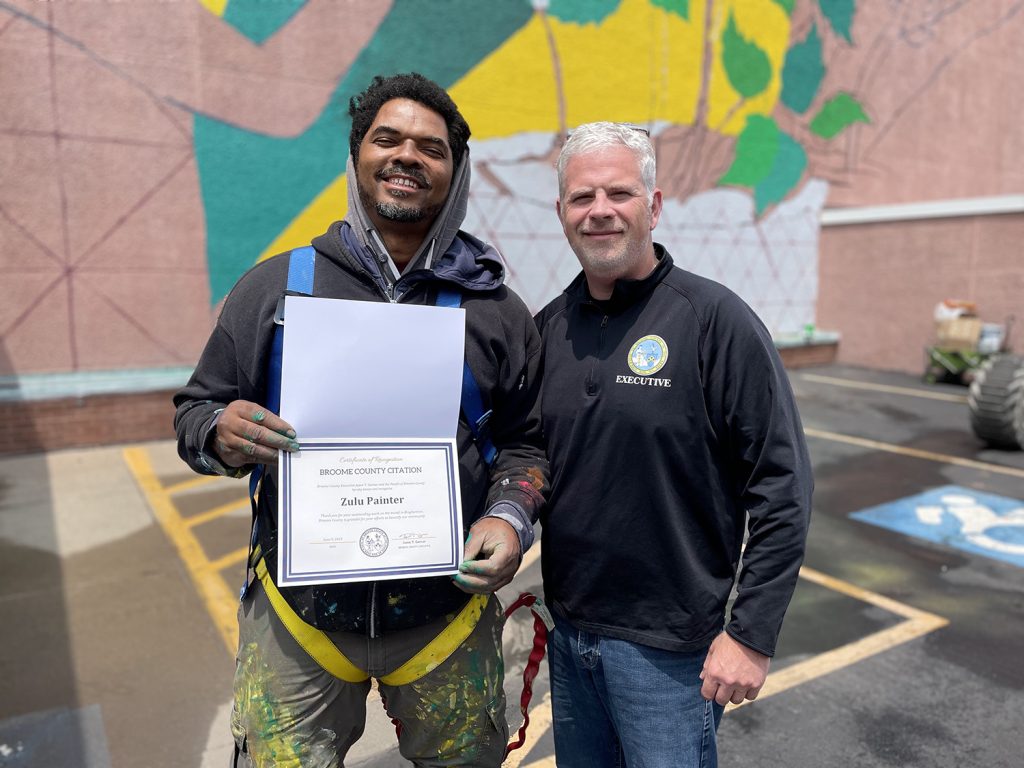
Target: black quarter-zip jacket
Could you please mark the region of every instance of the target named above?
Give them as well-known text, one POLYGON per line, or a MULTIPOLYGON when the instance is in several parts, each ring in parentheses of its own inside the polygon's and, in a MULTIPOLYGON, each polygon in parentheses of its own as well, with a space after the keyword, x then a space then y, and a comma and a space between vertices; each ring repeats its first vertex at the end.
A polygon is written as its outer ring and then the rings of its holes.
POLYGON ((789 381, 767 330, 744 301, 722 285, 674 267, 670 255, 656 243, 657 267, 645 280, 617 282, 608 301, 591 299, 583 274, 535 317, 542 336, 542 413, 551 471, 551 496, 541 517, 543 532, 542 564, 546 597, 556 612, 578 628, 667 650, 684 651, 705 648, 725 624, 725 610, 742 554, 743 563, 726 631, 738 641, 766 655, 773 656, 783 617, 792 595, 803 556, 811 506, 812 470, 789 381))

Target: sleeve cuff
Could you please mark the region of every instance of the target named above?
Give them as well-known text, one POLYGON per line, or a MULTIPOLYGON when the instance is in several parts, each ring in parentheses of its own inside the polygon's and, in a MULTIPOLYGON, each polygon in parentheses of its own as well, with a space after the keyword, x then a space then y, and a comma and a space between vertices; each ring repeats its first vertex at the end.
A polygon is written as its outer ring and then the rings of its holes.
POLYGON ((501 519, 511 525, 516 532, 520 543, 520 557, 524 555, 532 545, 535 539, 534 529, 524 509, 514 502, 506 501, 500 501, 491 506, 483 516, 488 517, 495 517, 501 519))
POLYGON ((208 426, 201 442, 201 447, 197 454, 198 461, 208 473, 231 478, 242 478, 252 470, 252 465, 244 465, 240 467, 233 467, 226 465, 220 461, 210 447, 209 443, 216 430, 216 426, 222 409, 218 410, 208 426))

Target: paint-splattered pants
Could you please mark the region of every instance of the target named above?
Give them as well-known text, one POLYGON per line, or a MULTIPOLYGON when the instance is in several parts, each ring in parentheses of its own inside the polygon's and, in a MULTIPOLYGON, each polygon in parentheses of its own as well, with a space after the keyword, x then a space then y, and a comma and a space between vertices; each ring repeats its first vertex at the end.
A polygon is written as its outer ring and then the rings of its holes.
MULTIPOLYGON (((327 673, 298 645, 276 615, 257 581, 239 607, 240 644, 237 655, 231 728, 239 753, 237 766, 247 768, 340 768, 349 749, 363 733, 370 682, 347 683, 327 673)), ((472 634, 443 664, 415 682, 399 687, 378 684, 388 715, 402 724, 398 747, 402 756, 418 766, 473 766, 496 768, 501 764, 508 738, 505 710, 501 640, 503 618, 499 601, 492 597, 472 634)), ((427 644, 445 625, 441 622, 375 639, 347 633, 328 633, 329 637, 354 664, 377 678, 395 670, 427 644)))

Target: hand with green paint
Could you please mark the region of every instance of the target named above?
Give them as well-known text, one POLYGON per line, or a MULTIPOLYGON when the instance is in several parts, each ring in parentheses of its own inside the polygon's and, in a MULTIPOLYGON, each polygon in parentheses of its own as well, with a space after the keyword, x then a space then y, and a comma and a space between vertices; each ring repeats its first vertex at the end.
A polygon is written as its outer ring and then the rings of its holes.
POLYGON ((212 446, 221 462, 228 466, 237 467, 255 463, 276 464, 279 450, 294 452, 299 450, 299 444, 295 441, 296 433, 290 424, 260 405, 244 400, 236 400, 231 403, 219 414, 212 446))
POLYGON ((513 527, 501 518, 484 517, 472 526, 465 545, 463 561, 460 565, 458 574, 453 577, 457 587, 468 593, 484 594, 493 593, 510 582, 518 569, 521 559, 519 538, 513 527))

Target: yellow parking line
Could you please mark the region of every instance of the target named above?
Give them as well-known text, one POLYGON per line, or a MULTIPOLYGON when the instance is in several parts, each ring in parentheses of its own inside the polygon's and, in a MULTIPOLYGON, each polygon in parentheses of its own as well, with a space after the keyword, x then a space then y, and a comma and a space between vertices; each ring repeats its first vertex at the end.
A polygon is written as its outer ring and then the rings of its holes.
POLYGON ((163 489, 168 494, 173 495, 193 488, 200 487, 224 480, 217 476, 198 476, 167 487, 163 489))
POLYGON ((211 562, 210 566, 213 570, 220 571, 224 569, 244 562, 249 554, 249 547, 243 547, 225 555, 218 559, 211 562))
POLYGON ((869 449, 917 458, 974 469, 1024 478, 1024 469, 1009 467, 992 463, 962 458, 945 454, 917 449, 811 428, 805 428, 805 434, 810 437, 814 437, 864 447, 869 449))
MULTIPOLYGON (((758 697, 760 701, 883 652, 948 625, 947 619, 896 601, 804 566, 799 577, 906 618, 898 624, 770 674, 758 697)), ((518 758, 513 754, 505 764, 506 768, 518 768, 523 758, 551 726, 550 696, 546 695, 531 712, 531 736, 518 758)), ((551 768, 555 767, 554 757, 546 757, 528 764, 521 768, 551 768)), ((728 705, 728 712, 754 703, 747 701, 739 705, 728 705)))
POLYGON ((123 451, 125 461, 145 496, 155 517, 175 547, 189 574, 229 653, 234 655, 237 645, 236 598, 216 569, 212 567, 200 543, 178 511, 173 502, 154 472, 145 449, 141 448, 128 448, 123 451))
MULTIPOLYGON (((948 625, 947 619, 912 607, 803 566, 800 572, 801 578, 904 617, 906 620, 894 626, 790 666, 769 675, 757 699, 761 700, 843 668, 948 625)), ((728 710, 751 704, 744 701, 741 705, 729 705, 728 710)))
POLYGON ((932 392, 914 388, 871 383, 826 376, 815 374, 805 373, 797 375, 800 379, 813 382, 829 384, 834 386, 883 392, 964 404, 968 401, 966 396, 946 393, 932 392))
POLYGON ((804 565, 800 571, 800 577, 819 585, 861 601, 877 606, 888 612, 896 614, 914 620, 930 617, 928 613, 891 599, 879 594, 827 575, 804 565))
POLYGON ((249 509, 249 500, 247 496, 221 505, 211 510, 191 516, 182 519, 188 527, 194 527, 207 522, 220 518, 227 514, 243 508, 249 509))

